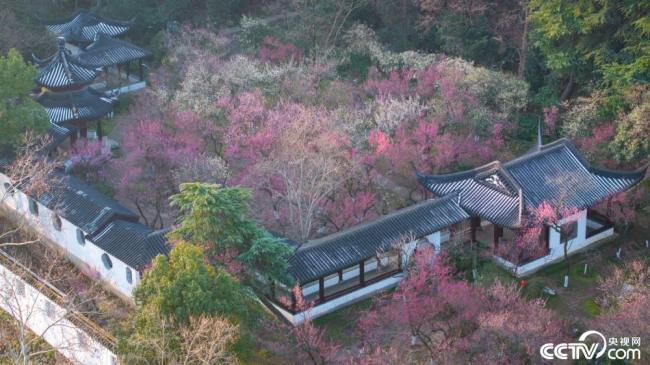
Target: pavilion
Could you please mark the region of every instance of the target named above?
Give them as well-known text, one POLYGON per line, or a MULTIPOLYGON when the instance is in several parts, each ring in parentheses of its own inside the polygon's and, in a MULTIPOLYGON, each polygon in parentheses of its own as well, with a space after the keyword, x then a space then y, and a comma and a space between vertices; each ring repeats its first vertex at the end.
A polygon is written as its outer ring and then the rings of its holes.
POLYGON ((563 243, 567 244, 569 254, 577 252, 596 242, 614 234, 613 225, 607 218, 590 209, 598 203, 606 201, 616 194, 631 188, 643 179, 647 170, 647 166, 635 171, 617 171, 600 168, 592 165, 582 157, 571 141, 563 139, 544 145, 538 137, 538 144, 534 149, 520 157, 505 163, 496 161, 468 171, 439 175, 417 174, 419 182, 436 196, 445 196, 452 193, 460 195, 460 205, 470 216, 470 241, 477 242, 477 230, 490 231, 493 248, 514 243, 515 231, 523 225, 527 214, 545 201, 557 207, 573 208, 579 213, 561 220, 562 226, 571 225, 571 237, 561 237, 561 233, 548 226, 544 227, 540 243, 543 247, 535 257, 497 257, 497 262, 521 276, 528 275, 541 268, 563 258, 563 243))
POLYGON ((101 71, 99 67, 89 66, 81 62, 78 58, 71 55, 70 51, 65 48, 65 39, 59 36, 58 41, 58 49, 55 54, 45 59, 40 59, 34 56, 34 60, 40 69, 38 75, 34 80, 37 85, 50 91, 59 92, 71 90, 78 90, 94 81, 101 71))
POLYGON ((107 19, 84 10, 79 10, 71 16, 67 18, 58 20, 44 22, 45 27, 56 36, 65 38, 66 42, 77 43, 89 43, 93 41, 97 33, 103 33, 113 37, 118 36, 126 32, 135 24, 134 19, 129 21, 120 21, 107 19))
POLYGON ((101 118, 112 114, 114 99, 90 87, 86 87, 80 90, 56 93, 46 92, 40 94, 36 96, 35 100, 45 108, 49 118, 50 123, 64 128, 70 131, 71 145, 76 141, 76 130, 78 127, 80 138, 87 138, 87 126, 89 122, 97 122, 97 138, 102 140, 101 118))
POLYGON ((131 61, 138 60, 138 68, 140 81, 144 80, 142 59, 152 55, 149 51, 143 49, 126 41, 113 38, 102 32, 95 33, 95 35, 92 43, 86 47, 84 51, 79 54, 79 60, 85 64, 94 67, 105 67, 115 66, 119 67, 125 65, 126 69, 127 79, 130 75, 130 65, 131 61))

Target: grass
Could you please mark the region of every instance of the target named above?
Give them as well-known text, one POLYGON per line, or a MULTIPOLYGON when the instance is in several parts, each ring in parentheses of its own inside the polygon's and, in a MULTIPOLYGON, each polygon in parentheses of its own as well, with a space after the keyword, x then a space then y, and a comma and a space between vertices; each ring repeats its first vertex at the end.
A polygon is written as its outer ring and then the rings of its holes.
POLYGON ((583 305, 583 310, 588 314, 593 317, 600 315, 601 311, 599 305, 596 303, 594 298, 590 298, 585 301, 583 305))
POLYGON ((354 338, 356 322, 362 312, 368 309, 372 303, 372 299, 368 298, 341 309, 325 315, 314 320, 314 324, 320 327, 325 327, 326 331, 325 334, 327 338, 334 339, 338 342, 346 344, 349 344, 354 341, 354 338))

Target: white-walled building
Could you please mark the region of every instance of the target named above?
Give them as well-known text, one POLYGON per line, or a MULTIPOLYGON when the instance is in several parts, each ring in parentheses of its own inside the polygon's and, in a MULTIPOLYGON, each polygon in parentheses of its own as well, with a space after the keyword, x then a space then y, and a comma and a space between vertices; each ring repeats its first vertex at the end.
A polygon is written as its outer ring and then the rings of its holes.
POLYGON ((21 224, 25 224, 46 238, 47 243, 62 251, 74 264, 91 277, 104 283, 117 294, 130 300, 132 291, 140 281, 143 270, 157 254, 168 254, 169 248, 162 231, 153 231, 138 222, 138 216, 112 199, 104 195, 77 178, 60 173, 55 173, 53 178, 56 186, 39 197, 31 197, 22 192, 19 187, 15 189, 10 180, 5 174, 0 173, 0 196, 4 196, 1 208, 14 220, 21 224))
POLYGON ((437 197, 332 235, 298 245, 290 260, 289 273, 295 278, 305 299, 314 305, 304 312, 296 311, 295 300, 286 288, 272 288, 268 296, 274 309, 293 323, 299 323, 306 317, 314 318, 355 302, 398 284, 403 276, 402 269, 415 248, 422 244, 432 244, 438 252, 451 235, 458 242, 476 242, 491 243, 495 253, 495 261, 518 276, 528 275, 545 266, 563 259, 565 244, 568 254, 573 254, 615 233, 613 225, 604 217, 589 209, 598 203, 637 184, 646 174, 647 167, 632 172, 614 171, 594 167, 582 158, 570 141, 564 139, 542 146, 540 137, 537 147, 515 160, 504 163, 498 161, 467 171, 443 175, 418 175, 419 182, 437 197), (578 212, 557 222, 554 226, 561 227, 566 237, 549 225, 542 227, 535 255, 529 257, 513 251, 516 233, 526 227, 526 217, 543 202, 568 208, 578 212), (397 251, 391 248, 397 241, 402 243, 397 251), (469 223, 469 229, 463 230, 462 222, 469 223))

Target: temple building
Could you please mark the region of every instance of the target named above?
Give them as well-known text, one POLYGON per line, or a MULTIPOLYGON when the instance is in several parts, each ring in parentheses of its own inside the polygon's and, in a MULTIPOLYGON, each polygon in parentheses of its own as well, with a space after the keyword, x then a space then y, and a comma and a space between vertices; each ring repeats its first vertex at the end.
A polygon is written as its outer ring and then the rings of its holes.
POLYGON ((403 276, 403 270, 412 252, 423 245, 430 245, 438 252, 452 245, 461 245, 477 241, 488 247, 505 249, 505 254, 497 255, 496 249, 494 258, 496 263, 518 276, 529 275, 543 267, 563 259, 563 245, 567 244, 568 254, 573 254, 614 234, 613 224, 605 217, 594 212, 590 208, 635 185, 645 177, 647 167, 634 171, 613 171, 593 166, 584 159, 569 140, 561 139, 547 145, 541 144, 541 132, 536 147, 519 158, 504 163, 496 161, 468 171, 441 175, 417 174, 418 181, 435 197, 376 219, 328 236, 299 244, 294 243, 295 249, 289 260, 289 274, 294 278, 306 301, 313 304, 307 310, 296 308, 296 299, 288 288, 272 283, 265 294, 268 306, 277 313, 293 323, 299 323, 307 317, 315 318, 397 285, 403 276), (548 226, 544 227, 539 242, 541 254, 534 257, 514 257, 507 251, 517 232, 525 224, 527 214, 543 202, 570 207, 577 213, 562 219, 559 224, 572 226, 570 237, 561 237, 561 233, 548 226))
POLYGON ((90 66, 81 62, 77 57, 72 56, 71 52, 65 48, 65 39, 61 37, 58 40, 58 49, 55 54, 45 59, 40 59, 33 56, 35 62, 40 68, 38 76, 34 80, 39 87, 49 91, 60 92, 72 90, 77 90, 93 82, 101 72, 101 68, 94 66, 90 66))
POLYGON ((150 52, 123 40, 113 38, 103 33, 96 33, 93 43, 86 47, 84 51, 79 54, 79 59, 87 65, 106 68, 112 66, 121 67, 125 68, 127 79, 130 77, 131 73, 130 67, 131 61, 138 61, 138 74, 141 82, 144 78, 142 60, 152 54, 150 52))
POLYGON ((75 142, 77 135, 73 132, 78 130, 80 138, 88 138, 88 124, 92 122, 96 123, 96 138, 102 140, 102 135, 101 120, 104 116, 111 115, 115 99, 107 96, 103 93, 97 91, 90 87, 86 87, 80 90, 56 93, 54 92, 45 92, 36 96, 35 100, 46 109, 51 124, 62 127, 70 130, 71 144, 75 142))
POLYGON ((103 33, 114 38, 126 32, 135 24, 134 20, 128 21, 120 21, 107 19, 95 14, 83 10, 79 10, 71 16, 67 18, 58 20, 44 22, 45 27, 53 34, 58 37, 63 37, 68 42, 80 44, 93 42, 97 33, 103 33))

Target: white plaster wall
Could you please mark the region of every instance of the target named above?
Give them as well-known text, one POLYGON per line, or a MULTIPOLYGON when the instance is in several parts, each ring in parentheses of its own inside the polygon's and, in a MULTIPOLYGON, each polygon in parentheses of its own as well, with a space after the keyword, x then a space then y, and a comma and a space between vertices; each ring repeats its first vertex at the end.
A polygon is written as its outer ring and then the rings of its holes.
POLYGON ((27 326, 37 335, 41 337, 64 356, 76 363, 92 365, 113 365, 118 363, 116 357, 112 351, 94 339, 66 318, 66 310, 40 292, 4 266, 0 264, 0 307, 19 321, 27 326), (15 294, 16 282, 21 282, 25 289, 23 294, 15 294))
POLYGON ((100 276, 93 278, 103 281, 118 294, 128 298, 132 297, 132 291, 140 280, 139 274, 136 269, 131 268, 133 280, 131 284, 126 281, 126 269, 128 265, 111 255, 107 253, 113 264, 112 270, 105 268, 100 256, 106 252, 87 239, 84 246, 78 243, 77 236, 77 227, 62 217, 60 217, 62 223, 60 231, 55 229, 53 222, 53 212, 43 205, 37 202, 39 215, 35 216, 29 211, 29 197, 20 191, 15 191, 13 196, 5 195, 4 183, 9 181, 7 177, 0 173, 0 196, 6 196, 1 203, 15 213, 16 218, 27 224, 33 229, 63 250, 75 265, 85 272, 91 275, 93 270, 100 276))
MULTIPOLYGON (((586 239, 587 219, 587 210, 582 210, 576 214, 562 220, 558 223, 561 225, 571 222, 577 221, 577 234, 575 238, 568 241, 568 246, 570 250, 572 245, 580 245, 586 239)), ((551 228, 550 231, 549 247, 552 252, 548 255, 554 256, 558 250, 563 252, 563 242, 561 242, 561 236, 560 232, 551 228)))
MULTIPOLYGON (((561 235, 557 231, 551 230, 551 238, 550 245, 551 249, 548 255, 520 266, 516 268, 516 265, 498 256, 494 256, 495 262, 501 266, 509 270, 514 272, 515 268, 517 269, 516 277, 524 277, 530 275, 542 268, 561 261, 564 259, 564 252, 562 244, 558 244, 561 235)), ((572 217, 569 217, 568 220, 561 222, 564 223, 573 218, 578 218, 578 233, 577 237, 569 242, 567 254, 572 255, 589 247, 601 241, 614 235, 614 227, 586 239, 586 226, 593 224, 588 222, 586 211, 582 211, 572 217)))

